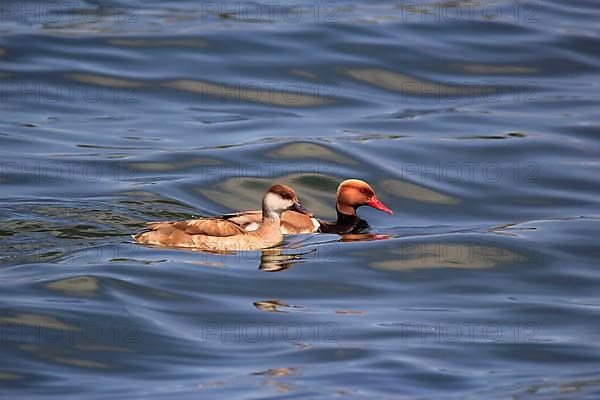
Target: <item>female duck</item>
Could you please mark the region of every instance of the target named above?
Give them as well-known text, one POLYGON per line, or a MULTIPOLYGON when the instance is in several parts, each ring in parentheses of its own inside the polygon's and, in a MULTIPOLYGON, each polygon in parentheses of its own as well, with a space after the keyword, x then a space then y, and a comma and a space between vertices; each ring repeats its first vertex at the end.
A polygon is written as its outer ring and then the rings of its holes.
POLYGON ((242 229, 239 225, 222 218, 209 218, 172 222, 152 222, 146 224, 147 231, 132 236, 137 243, 161 246, 192 248, 211 251, 254 250, 275 246, 283 240, 280 227, 281 221, 281 215, 284 211, 292 210, 299 215, 309 213, 299 202, 294 190, 287 186, 278 184, 271 187, 266 193, 262 202, 262 220, 254 230, 249 231, 242 229))
MULTIPOLYGON (((367 205, 392 215, 392 211, 384 205, 376 196, 372 187, 364 181, 355 179, 350 179, 342 182, 337 189, 336 207, 337 219, 334 223, 313 218, 313 216, 292 211, 287 211, 283 213, 281 221, 281 229, 284 234, 314 233, 318 232, 344 234, 365 232, 369 227, 368 223, 357 216, 356 211, 361 205, 367 205)), ((250 211, 236 214, 230 214, 223 217, 247 230, 258 229, 262 216, 260 211, 250 211)))

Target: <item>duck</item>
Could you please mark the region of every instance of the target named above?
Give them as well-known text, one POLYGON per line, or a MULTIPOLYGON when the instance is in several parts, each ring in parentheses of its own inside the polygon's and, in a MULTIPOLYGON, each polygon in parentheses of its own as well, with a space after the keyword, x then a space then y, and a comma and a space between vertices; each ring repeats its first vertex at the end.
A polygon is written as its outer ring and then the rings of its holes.
MULTIPOLYGON (((366 205, 387 213, 393 216, 393 211, 384 205, 377 197, 374 190, 367 182, 357 179, 347 179, 340 183, 337 190, 336 202, 337 220, 332 222, 317 219, 310 213, 299 213, 292 210, 283 212, 281 220, 281 230, 283 234, 331 233, 338 234, 354 234, 366 232, 369 228, 368 223, 357 215, 357 208, 366 205)), ((226 220, 236 224, 244 230, 251 231, 259 228, 262 215, 261 211, 248 211, 239 213, 227 214, 221 217, 226 220)))
POLYGON ((299 215, 312 215, 300 203, 294 190, 288 186, 280 184, 275 184, 269 188, 262 200, 262 209, 260 223, 253 229, 244 229, 238 224, 220 217, 205 218, 168 222, 150 222, 145 224, 146 230, 131 236, 135 242, 141 244, 168 247, 187 248, 220 252, 263 249, 275 246, 283 241, 283 236, 280 227, 282 213, 290 210, 299 215))

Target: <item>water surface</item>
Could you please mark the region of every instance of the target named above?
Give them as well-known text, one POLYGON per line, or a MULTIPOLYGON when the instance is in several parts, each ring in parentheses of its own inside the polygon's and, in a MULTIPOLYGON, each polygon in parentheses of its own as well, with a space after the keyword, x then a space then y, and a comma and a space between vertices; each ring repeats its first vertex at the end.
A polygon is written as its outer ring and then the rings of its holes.
POLYGON ((0 331, 3 353, 0 371, 1 394, 10 398, 174 398, 398 398, 517 399, 596 398, 600 395, 598 268, 600 171, 599 8, 594 1, 480 3, 324 2, 310 3, 80 2, 69 8, 57 3, 23 2, 3 4, 0 43, 0 191, 1 288, 0 331), (352 177, 370 182, 394 216, 366 208, 359 212, 373 226, 372 236, 294 235, 273 250, 222 255, 132 245, 129 236, 149 220, 186 218, 257 208, 264 189, 277 181, 294 186, 304 204, 321 217, 334 218, 335 189, 341 180, 352 177))

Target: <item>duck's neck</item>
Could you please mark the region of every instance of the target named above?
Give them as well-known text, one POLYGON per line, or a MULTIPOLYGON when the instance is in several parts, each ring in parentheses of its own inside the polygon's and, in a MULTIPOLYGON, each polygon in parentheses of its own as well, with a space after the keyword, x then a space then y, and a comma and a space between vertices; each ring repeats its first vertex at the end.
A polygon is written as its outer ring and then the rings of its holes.
POLYGON ((263 212, 263 216, 262 221, 265 222, 270 222, 279 224, 280 222, 280 215, 275 213, 267 214, 263 212))
POLYGON ((280 223, 281 213, 276 211, 269 207, 264 204, 263 203, 262 212, 262 219, 263 223, 270 223, 277 224, 277 227, 280 223))
POLYGON ((336 209, 338 217, 338 220, 343 219, 356 217, 356 208, 346 204, 342 204, 338 202, 336 202, 336 209))
POLYGON ((341 207, 339 203, 336 203, 337 218, 336 223, 337 226, 351 226, 355 224, 358 218, 356 214, 356 208, 349 206, 341 207))

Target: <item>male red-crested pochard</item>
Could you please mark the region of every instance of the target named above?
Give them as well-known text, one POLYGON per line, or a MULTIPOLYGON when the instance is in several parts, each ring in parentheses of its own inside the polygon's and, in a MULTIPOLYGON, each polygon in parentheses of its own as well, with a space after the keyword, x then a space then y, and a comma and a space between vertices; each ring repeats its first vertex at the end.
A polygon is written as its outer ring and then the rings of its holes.
MULTIPOLYGON (((315 232, 344 234, 365 232, 369 227, 368 223, 357 216, 356 211, 361 205, 367 205, 392 215, 392 211, 388 208, 377 198, 373 189, 368 183, 357 179, 349 179, 342 182, 338 188, 336 201, 337 221, 329 222, 314 218, 313 216, 292 211, 287 211, 282 214, 281 227, 283 234, 315 233, 315 232)), ((247 230, 257 229, 260 225, 261 211, 250 211, 234 214, 230 214, 223 217, 228 220, 235 223, 247 230)))
POLYGON ((147 231, 132 236, 136 243, 161 246, 190 248, 213 251, 253 250, 266 248, 274 246, 281 242, 283 238, 280 226, 282 213, 287 210, 292 210, 302 216, 308 212, 299 202, 294 190, 284 185, 276 184, 267 191, 262 202, 262 219, 255 230, 245 230, 235 223, 218 217, 171 222, 152 222, 146 224, 147 231))

